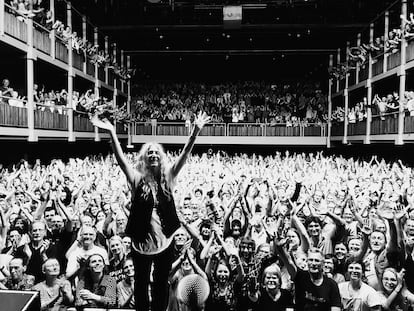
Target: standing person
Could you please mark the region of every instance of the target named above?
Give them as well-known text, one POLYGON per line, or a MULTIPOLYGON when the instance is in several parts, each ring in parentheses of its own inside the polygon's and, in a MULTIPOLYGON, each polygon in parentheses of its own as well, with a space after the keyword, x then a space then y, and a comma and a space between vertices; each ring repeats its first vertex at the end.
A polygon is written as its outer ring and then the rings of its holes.
POLYGON ((138 311, 145 311, 149 309, 149 299, 148 290, 151 266, 154 262, 151 311, 164 311, 167 305, 168 291, 168 278, 173 259, 173 252, 172 243, 175 231, 181 226, 177 215, 172 193, 176 178, 191 151, 197 136, 203 127, 211 119, 206 114, 200 112, 194 123, 194 128, 188 141, 180 155, 171 168, 167 167, 166 160, 166 155, 161 145, 156 143, 148 143, 142 146, 138 156, 138 170, 134 170, 123 153, 113 125, 107 120, 99 120, 97 116, 93 117, 91 121, 95 126, 109 131, 112 140, 114 152, 118 163, 125 174, 131 188, 133 200, 126 230, 126 234, 132 238, 134 251, 133 255, 136 272, 135 277, 135 303, 138 311))
POLYGON ((335 281, 323 275, 324 259, 322 252, 317 248, 313 248, 309 249, 307 259, 308 271, 302 270, 296 267, 291 258, 290 259, 282 247, 286 243, 286 239, 275 239, 275 249, 285 265, 295 285, 296 307, 296 311, 340 311, 342 306, 338 286, 335 281))

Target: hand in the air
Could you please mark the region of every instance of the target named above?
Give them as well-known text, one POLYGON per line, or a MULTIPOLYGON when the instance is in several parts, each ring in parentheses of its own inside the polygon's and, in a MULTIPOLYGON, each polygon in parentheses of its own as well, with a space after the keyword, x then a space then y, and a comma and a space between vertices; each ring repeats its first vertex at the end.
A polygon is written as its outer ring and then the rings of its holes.
POLYGON ((210 116, 208 116, 206 112, 202 112, 200 111, 197 117, 194 122, 194 125, 200 130, 208 123, 209 123, 211 119, 210 116))
POLYGON ((90 120, 95 127, 96 125, 96 127, 110 131, 114 129, 114 126, 108 121, 110 120, 105 119, 101 120, 97 115, 95 115, 91 117, 90 120))

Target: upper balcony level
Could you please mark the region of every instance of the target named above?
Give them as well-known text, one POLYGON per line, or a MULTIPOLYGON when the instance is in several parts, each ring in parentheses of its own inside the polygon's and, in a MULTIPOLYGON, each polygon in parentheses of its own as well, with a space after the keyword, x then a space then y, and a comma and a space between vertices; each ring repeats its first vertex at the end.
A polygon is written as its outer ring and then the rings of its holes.
POLYGON ((94 47, 104 55, 109 56, 113 62, 124 68, 131 68, 130 59, 125 55, 123 50, 119 49, 116 42, 112 41, 95 26, 89 22, 88 18, 71 6, 70 2, 50 0, 50 7, 44 9, 52 12, 52 19, 48 27, 32 18, 23 15, 4 1, 0 0, 0 42, 9 46, 16 48, 27 55, 32 60, 41 60, 66 72, 73 77, 79 77, 94 83, 99 87, 103 87, 112 92, 116 89, 118 94, 127 96, 127 82, 118 78, 112 67, 94 61, 93 56, 84 49, 73 49, 71 42, 75 39, 89 44, 94 47), (56 25, 60 22, 65 29, 69 29, 73 39, 69 40, 61 35, 52 25, 56 25))

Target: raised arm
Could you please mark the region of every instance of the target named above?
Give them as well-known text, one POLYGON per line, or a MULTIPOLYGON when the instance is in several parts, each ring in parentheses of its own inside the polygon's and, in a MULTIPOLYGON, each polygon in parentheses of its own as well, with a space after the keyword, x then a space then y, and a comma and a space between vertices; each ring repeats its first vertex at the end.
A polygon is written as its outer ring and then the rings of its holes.
POLYGON ((174 164, 171 169, 171 179, 173 180, 175 179, 185 163, 194 145, 196 138, 205 124, 206 124, 210 121, 210 117, 205 113, 200 112, 198 116, 195 120, 194 123, 194 127, 192 132, 184 148, 174 164))
POLYGON ((113 151, 119 165, 126 176, 128 181, 131 186, 134 180, 134 170, 132 166, 128 161, 123 152, 119 141, 116 134, 115 128, 107 119, 101 120, 96 115, 91 118, 92 124, 97 127, 108 131, 111 137, 113 151))

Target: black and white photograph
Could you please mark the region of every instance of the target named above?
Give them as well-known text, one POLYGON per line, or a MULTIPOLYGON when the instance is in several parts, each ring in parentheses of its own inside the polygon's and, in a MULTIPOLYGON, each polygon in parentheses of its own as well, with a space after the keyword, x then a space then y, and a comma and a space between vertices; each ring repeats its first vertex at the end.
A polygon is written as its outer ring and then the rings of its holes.
POLYGON ((0 311, 410 311, 414 311, 414 0, 0 0, 0 311))

